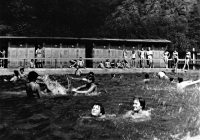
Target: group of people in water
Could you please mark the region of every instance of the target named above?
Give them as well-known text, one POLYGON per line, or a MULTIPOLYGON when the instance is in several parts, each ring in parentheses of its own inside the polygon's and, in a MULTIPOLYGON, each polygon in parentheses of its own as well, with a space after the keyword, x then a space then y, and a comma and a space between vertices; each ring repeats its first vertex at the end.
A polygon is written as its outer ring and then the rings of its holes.
MULTIPOLYGON (((49 75, 40 76, 37 72, 33 71, 32 71, 27 74, 24 73, 24 68, 20 68, 19 70, 15 70, 14 72, 14 76, 9 80, 4 79, 4 81, 10 81, 15 82, 20 79, 26 80, 26 89, 27 97, 31 99, 34 98, 40 98, 43 96, 48 95, 41 90, 40 85, 41 83, 46 85, 47 89, 54 95, 57 94, 66 95, 70 93, 74 96, 82 95, 89 96, 95 96, 100 94, 97 89, 97 85, 95 83, 95 76, 93 72, 89 72, 85 78, 81 78, 67 77, 71 80, 79 80, 84 81, 87 83, 76 88, 75 88, 70 85, 71 82, 68 83, 68 88, 66 88, 62 86, 56 81, 52 81, 48 76, 49 75)), ((145 101, 143 98, 139 97, 134 97, 132 101, 132 107, 133 109, 120 116, 120 118, 128 118, 139 121, 149 120, 150 118, 150 112, 149 110, 145 110, 145 101)), ((189 80, 187 81, 183 81, 183 78, 178 77, 177 80, 179 82, 174 82, 176 81, 173 77, 168 77, 166 73, 163 71, 156 73, 157 80, 159 79, 168 81, 171 83, 175 83, 177 87, 177 90, 183 92, 186 87, 200 83, 200 80, 193 81, 189 80)), ((94 104, 91 110, 91 114, 93 117, 104 118, 112 118, 117 116, 114 114, 105 114, 105 111, 101 103, 97 103, 95 104, 94 104)), ((147 84, 153 80, 155 80, 150 78, 149 74, 148 73, 144 75, 143 84, 147 84)), ((112 76, 113 79, 116 76, 112 76)))
MULTIPOLYGON (((5 82, 15 82, 21 79, 26 81, 25 87, 27 96, 30 99, 36 98, 40 98, 47 95, 44 90, 42 92, 40 85, 42 84, 46 84, 47 89, 55 95, 55 94, 59 94, 66 95, 71 92, 73 96, 81 95, 91 96, 95 96, 100 94, 97 90, 97 86, 95 83, 95 76, 93 72, 89 72, 85 78, 78 78, 70 77, 71 80, 79 80, 84 81, 87 83, 83 85, 76 88, 70 87, 67 89, 56 82, 51 80, 48 76, 49 75, 40 76, 37 72, 33 71, 31 71, 27 74, 24 73, 24 68, 20 68, 19 70, 15 70, 14 72, 14 76, 9 80, 4 79, 5 82), (59 85, 57 87, 56 83, 57 84, 59 85)), ((140 97, 135 97, 132 102, 134 102, 132 104, 133 110, 129 111, 125 114, 120 117, 125 118, 130 118, 134 119, 143 118, 143 120, 148 118, 149 120, 150 114, 147 113, 149 112, 144 110, 145 108, 145 100, 140 97)), ((104 118, 112 118, 117 116, 114 114, 106 114, 103 106, 99 103, 95 103, 92 108, 91 111, 91 116, 93 117, 104 118)))

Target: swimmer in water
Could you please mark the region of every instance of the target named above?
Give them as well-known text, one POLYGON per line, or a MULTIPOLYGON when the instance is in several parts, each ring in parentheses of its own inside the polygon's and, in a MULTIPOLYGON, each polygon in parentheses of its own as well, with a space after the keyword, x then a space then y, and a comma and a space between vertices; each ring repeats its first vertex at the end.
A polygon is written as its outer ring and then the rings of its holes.
MULTIPOLYGON (((9 81, 15 82, 20 79, 25 79, 27 75, 24 73, 24 68, 20 68, 19 70, 14 70, 14 75, 9 81)), ((5 79, 4 78, 4 82, 7 82, 9 80, 5 79)))
POLYGON ((19 70, 19 74, 21 79, 23 79, 27 77, 27 74, 24 73, 24 68, 22 66, 19 70))
POLYGON ((87 83, 87 81, 90 76, 94 76, 94 72, 89 72, 86 77, 87 78, 75 78, 71 77, 71 79, 75 80, 86 81, 87 83))
MULTIPOLYGON (((15 82, 20 79, 20 76, 18 71, 16 70, 14 70, 14 75, 10 80, 10 81, 15 82)), ((7 81, 5 78, 4 81, 7 81)))
POLYGON ((122 118, 127 119, 125 118, 129 118, 133 121, 137 122, 150 120, 151 119, 150 114, 150 110, 144 110, 145 108, 145 100, 142 98, 140 97, 136 98, 138 97, 134 97, 133 100, 133 110, 128 111, 125 115, 122 116, 122 118))
POLYGON ((91 112, 91 116, 93 117, 104 118, 116 117, 116 115, 114 114, 105 114, 105 110, 102 104, 100 103, 95 103, 92 108, 91 112))
POLYGON ((103 106, 101 106, 103 105, 99 103, 95 103, 92 108, 91 112, 91 116, 94 117, 103 117, 105 114, 105 110, 103 106))
POLYGON ((76 88, 72 88, 72 92, 75 92, 74 96, 75 94, 75 96, 79 94, 92 95, 97 95, 98 94, 97 89, 97 85, 93 82, 95 81, 95 77, 93 76, 89 76, 89 78, 87 80, 87 84, 81 86, 76 88))
POLYGON ((200 83, 200 79, 195 81, 190 80, 186 81, 183 81, 183 78, 178 77, 177 90, 181 92, 183 92, 186 87, 200 83))
POLYGON ((36 83, 36 82, 38 75, 35 71, 31 71, 30 73, 29 71, 28 77, 28 81, 30 82, 26 83, 26 89, 27 97, 30 98, 37 98, 35 97, 40 98, 42 97, 41 94, 42 96, 41 92, 40 85, 36 83))
POLYGON ((82 71, 78 66, 75 72, 76 77, 77 76, 81 76, 82 72, 82 71))
POLYGON ((148 83, 150 81, 149 76, 149 74, 147 72, 145 75, 145 79, 143 79, 144 84, 145 83, 148 83))
POLYGON ((164 71, 161 71, 160 73, 159 71, 157 75, 159 79, 165 80, 169 80, 169 78, 164 71))

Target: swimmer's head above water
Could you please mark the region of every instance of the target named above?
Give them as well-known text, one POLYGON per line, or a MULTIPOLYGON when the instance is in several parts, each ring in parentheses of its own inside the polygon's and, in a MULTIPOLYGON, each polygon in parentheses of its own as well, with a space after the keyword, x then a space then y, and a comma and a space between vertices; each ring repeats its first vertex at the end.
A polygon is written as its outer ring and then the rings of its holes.
POLYGON ((99 117, 105 114, 105 111, 103 106, 101 106, 103 105, 99 103, 95 103, 94 105, 93 103, 93 107, 91 111, 91 115, 94 117, 99 117))
POLYGON ((16 75, 18 77, 19 76, 19 72, 16 70, 14 70, 15 77, 16 75))
POLYGON ((36 81, 38 76, 39 76, 38 73, 34 72, 36 71, 31 71, 30 73, 29 71, 28 78, 29 82, 35 82, 36 81))
POLYGON ((86 78, 89 78, 90 76, 94 76, 94 72, 91 72, 91 71, 87 74, 86 78))
POLYGON ((90 83, 94 83, 95 81, 95 77, 94 76, 90 76, 87 78, 87 82, 90 83))
POLYGON ((145 79, 149 79, 149 74, 147 72, 145 75, 145 79))
POLYGON ((133 106, 132 104, 133 108, 133 111, 136 113, 138 113, 145 109, 145 106, 146 104, 144 99, 140 97, 134 97, 133 100, 133 106))
POLYGON ((183 78, 178 77, 178 83, 179 83, 183 82, 183 78))
POLYGON ((24 73, 24 68, 22 66, 20 69, 21 74, 22 73, 24 73))

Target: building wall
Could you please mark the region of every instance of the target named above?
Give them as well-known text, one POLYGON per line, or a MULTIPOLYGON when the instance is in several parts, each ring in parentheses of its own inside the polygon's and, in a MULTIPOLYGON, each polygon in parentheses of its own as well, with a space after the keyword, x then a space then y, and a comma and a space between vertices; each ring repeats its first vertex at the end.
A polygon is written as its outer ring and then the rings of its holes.
MULTIPOLYGON (((100 61, 104 61, 107 59, 111 60, 115 59, 116 62, 118 59, 122 60, 123 58, 123 50, 127 50, 129 59, 131 59, 131 55, 133 50, 135 50, 137 55, 136 57, 138 58, 138 55, 142 47, 143 47, 146 51, 148 47, 151 47, 154 53, 154 59, 160 59, 162 60, 154 60, 154 66, 157 67, 164 67, 164 63, 162 59, 163 58, 163 53, 166 48, 166 45, 161 43, 160 44, 148 43, 135 43, 131 45, 130 46, 130 42, 128 45, 124 45, 121 43, 110 44, 108 43, 100 43, 91 45, 93 48, 92 55, 94 59, 93 62, 93 67, 96 67, 97 65, 100 61)), ((44 66, 44 67, 51 68, 57 67, 58 68, 64 68, 69 67, 70 63, 69 62, 70 59, 78 59, 79 57, 86 58, 86 49, 87 45, 83 43, 78 44, 77 42, 69 43, 64 42, 52 41, 51 42, 45 41, 47 42, 43 41, 39 43, 42 47, 44 53, 43 56, 45 58, 43 62, 44 66)), ((35 59, 35 50, 37 49, 37 45, 38 43, 33 41, 21 42, 20 40, 16 40, 18 41, 12 42, 12 41, 8 43, 8 56, 9 60, 8 67, 16 67, 23 66, 28 67, 31 59, 35 59)))

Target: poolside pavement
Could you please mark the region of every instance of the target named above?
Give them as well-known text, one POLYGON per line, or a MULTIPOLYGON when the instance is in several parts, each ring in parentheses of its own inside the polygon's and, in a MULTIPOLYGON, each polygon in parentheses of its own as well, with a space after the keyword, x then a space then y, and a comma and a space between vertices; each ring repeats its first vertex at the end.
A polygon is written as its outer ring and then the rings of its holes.
MULTIPOLYGON (((164 68, 137 68, 131 69, 133 68, 117 69, 110 69, 92 68, 85 68, 81 69, 83 73, 87 73, 91 71, 95 73, 96 74, 106 74, 117 73, 115 74, 124 73, 144 73, 142 72, 152 73, 161 71, 165 71, 166 73, 171 72, 172 72, 172 69, 165 70, 167 69, 164 68)), ((75 68, 55 68, 57 69, 51 68, 37 68, 33 69, 27 68, 25 69, 25 73, 27 73, 31 71, 35 71, 39 74, 43 75, 44 74, 50 74, 48 75, 55 74, 74 74, 76 70, 75 68)), ((14 70, 18 69, 16 68, 0 68, 0 75, 13 75, 14 70)), ((200 73, 200 71, 198 70, 190 70, 186 72, 189 73, 200 73)), ((185 71, 183 71, 180 69, 178 69, 178 73, 185 73, 185 71)))

